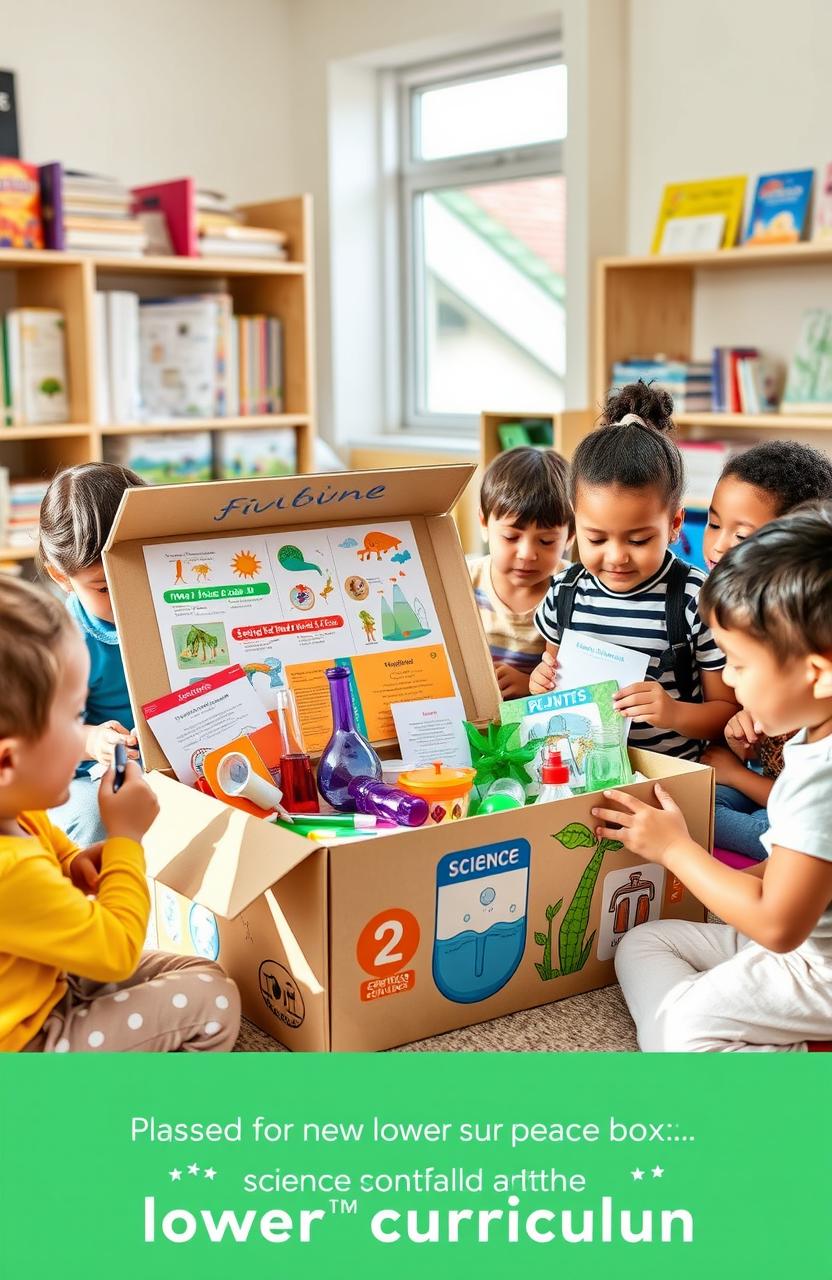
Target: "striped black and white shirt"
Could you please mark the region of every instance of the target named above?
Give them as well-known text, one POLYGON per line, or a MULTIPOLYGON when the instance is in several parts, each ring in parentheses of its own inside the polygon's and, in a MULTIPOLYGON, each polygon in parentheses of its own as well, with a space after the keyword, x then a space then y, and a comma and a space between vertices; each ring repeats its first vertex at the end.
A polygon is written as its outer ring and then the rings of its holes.
MULTIPOLYGON (((680 697, 673 670, 658 671, 660 659, 669 647, 666 617, 667 578, 674 556, 668 549, 661 567, 654 575, 629 592, 612 592, 585 570, 578 579, 570 628, 649 655, 647 678, 657 679, 672 697, 680 697)), ((698 596, 707 576, 696 567, 689 566, 685 586, 685 614, 693 659, 694 690, 693 701, 702 700, 701 671, 722 670, 726 661, 709 628, 703 623, 698 610, 698 596)), ((698 759, 703 745, 700 741, 684 737, 670 730, 658 729, 643 721, 633 720, 628 741, 634 746, 689 759, 698 759)), ((556 576, 535 615, 536 626, 546 640, 554 645, 560 644, 556 605, 562 574, 556 576)))

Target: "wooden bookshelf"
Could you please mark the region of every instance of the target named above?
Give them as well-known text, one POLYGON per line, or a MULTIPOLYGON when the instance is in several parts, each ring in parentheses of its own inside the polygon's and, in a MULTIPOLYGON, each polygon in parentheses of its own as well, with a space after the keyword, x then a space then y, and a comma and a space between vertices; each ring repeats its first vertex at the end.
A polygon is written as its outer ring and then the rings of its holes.
POLYGON ((559 413, 545 412, 538 413, 524 412, 520 413, 485 411, 481 414, 480 437, 480 460, 483 470, 502 451, 498 431, 500 426, 531 420, 552 423, 553 448, 565 458, 570 458, 581 439, 591 430, 597 416, 593 410, 566 410, 559 413))
MULTIPOLYGON (((593 369, 593 396, 597 404, 603 403, 610 387, 613 365, 618 361, 660 353, 687 361, 701 354, 693 351, 695 311, 699 284, 714 272, 736 272, 736 290, 742 290, 750 270, 765 268, 781 272, 796 271, 803 280, 814 279, 813 266, 827 271, 832 285, 832 242, 801 242, 791 246, 740 247, 700 253, 605 258, 597 263, 593 369)), ((714 433, 731 437, 747 432, 761 439, 812 432, 818 446, 832 450, 832 414, 775 413, 754 415, 703 411, 673 415, 682 437, 707 440, 714 433)), ((784 333, 779 355, 788 362, 797 333, 784 333)), ((736 333, 736 345, 755 342, 753 332, 736 333)))
MULTIPOLYGON (((51 306, 64 312, 71 421, 67 424, 0 428, 0 465, 8 467, 12 478, 48 477, 63 467, 104 458, 106 440, 124 435, 203 431, 295 429, 298 472, 312 470, 315 427, 312 213, 310 196, 300 196, 242 207, 251 223, 288 233, 288 260, 195 258, 68 253, 49 250, 33 251, 0 250, 0 309, 4 312, 16 306, 51 306), (262 313, 279 316, 283 325, 284 369, 284 412, 277 414, 100 425, 95 419, 94 292, 127 287, 144 296, 214 292, 230 293, 235 314, 262 313)), ((0 546, 0 561, 30 559, 33 549, 0 546)))

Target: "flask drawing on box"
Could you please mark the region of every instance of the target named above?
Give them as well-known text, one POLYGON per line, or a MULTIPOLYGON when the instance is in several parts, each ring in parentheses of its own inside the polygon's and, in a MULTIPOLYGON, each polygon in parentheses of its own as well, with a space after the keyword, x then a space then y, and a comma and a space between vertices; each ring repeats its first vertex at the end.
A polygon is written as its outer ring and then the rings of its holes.
POLYGON ((610 872, 604 879, 602 889, 598 947, 598 960, 611 959, 620 940, 627 932, 646 921, 661 918, 665 873, 664 868, 657 864, 642 864, 637 867, 630 867, 610 872))
POLYGON ((487 999, 506 985, 518 967, 525 948, 530 849, 528 841, 519 839, 501 844, 493 844, 446 855, 438 862, 435 934, 433 953, 433 976, 436 987, 444 997, 459 1003, 472 1003, 487 999))

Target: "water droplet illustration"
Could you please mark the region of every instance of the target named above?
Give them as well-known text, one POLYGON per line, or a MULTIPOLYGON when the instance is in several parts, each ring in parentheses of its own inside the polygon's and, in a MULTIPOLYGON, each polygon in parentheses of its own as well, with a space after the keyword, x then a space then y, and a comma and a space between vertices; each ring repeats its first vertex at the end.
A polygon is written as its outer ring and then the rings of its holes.
POLYGON ((480 895, 480 901, 483 906, 488 906, 493 902, 496 896, 496 892, 493 887, 488 887, 483 889, 480 895))
POLYGON ((466 923, 470 922, 470 914, 464 914, 463 919, 464 923, 466 923))
POLYGON ((512 914, 516 912, 516 904, 511 904, 509 910, 512 914))

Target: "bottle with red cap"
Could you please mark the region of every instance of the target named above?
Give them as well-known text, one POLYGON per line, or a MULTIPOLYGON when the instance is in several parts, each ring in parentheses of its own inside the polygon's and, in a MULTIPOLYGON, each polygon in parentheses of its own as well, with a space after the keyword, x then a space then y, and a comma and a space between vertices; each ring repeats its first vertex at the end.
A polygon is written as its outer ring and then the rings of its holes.
POLYGON ((574 795, 568 783, 569 775, 568 767, 563 763, 561 753, 550 749, 546 753, 541 771, 541 789, 536 801, 537 804, 570 798, 574 795))

